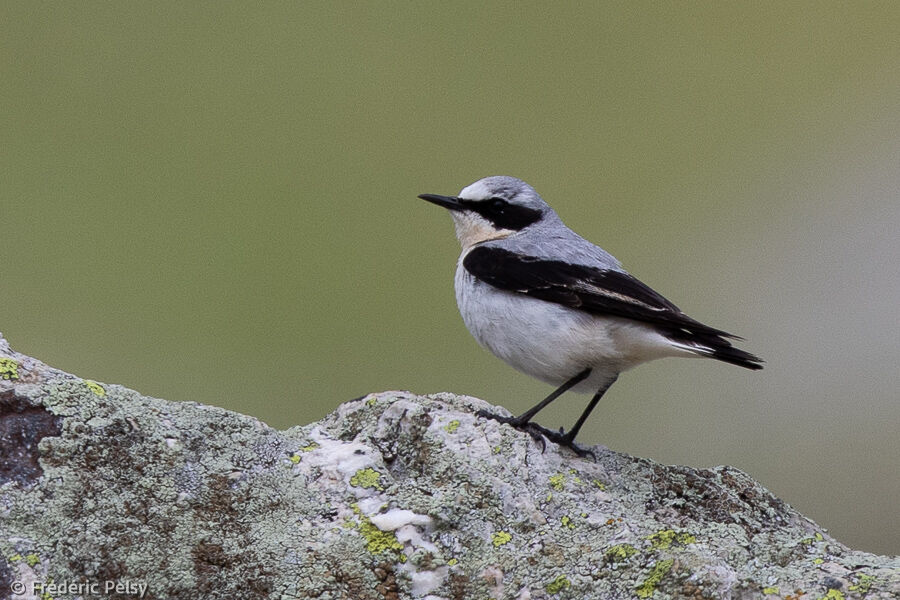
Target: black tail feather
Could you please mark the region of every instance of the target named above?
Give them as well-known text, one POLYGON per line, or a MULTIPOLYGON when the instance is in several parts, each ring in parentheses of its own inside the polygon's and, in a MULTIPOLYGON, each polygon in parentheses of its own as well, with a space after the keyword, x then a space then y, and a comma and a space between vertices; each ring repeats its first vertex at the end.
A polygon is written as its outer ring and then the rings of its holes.
POLYGON ((732 364, 753 370, 759 370, 763 368, 762 364, 764 361, 754 355, 729 345, 728 347, 724 347, 714 348, 709 355, 713 358, 732 364))
POLYGON ((752 354, 734 347, 724 336, 734 339, 742 339, 724 332, 712 333, 705 331, 698 332, 681 329, 670 333, 667 337, 677 342, 691 347, 691 349, 699 354, 752 370, 760 370, 764 361, 758 357, 752 354))

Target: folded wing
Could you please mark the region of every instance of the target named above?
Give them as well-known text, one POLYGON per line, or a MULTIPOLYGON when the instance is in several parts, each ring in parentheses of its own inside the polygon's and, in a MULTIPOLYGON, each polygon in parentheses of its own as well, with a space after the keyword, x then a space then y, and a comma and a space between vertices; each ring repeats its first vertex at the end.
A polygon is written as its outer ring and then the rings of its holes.
POLYGON ((463 262, 464 268, 474 277, 499 289, 518 293, 595 314, 623 317, 650 324, 674 342, 691 346, 696 352, 751 369, 761 369, 760 359, 732 346, 727 338, 741 339, 731 334, 703 324, 685 315, 678 307, 631 275, 623 272, 522 255, 501 248, 481 246, 468 253, 463 262))

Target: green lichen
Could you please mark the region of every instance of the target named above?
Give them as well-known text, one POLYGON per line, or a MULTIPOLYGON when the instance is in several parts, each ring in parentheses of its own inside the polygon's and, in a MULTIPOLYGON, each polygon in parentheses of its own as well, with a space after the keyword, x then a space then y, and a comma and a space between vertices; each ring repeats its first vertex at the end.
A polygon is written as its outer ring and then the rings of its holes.
POLYGON ((351 505, 354 512, 359 517, 359 523, 358 528, 360 533, 366 541, 366 550, 372 554, 394 553, 397 559, 401 561, 405 561, 405 555, 401 554, 404 545, 398 541, 395 534, 389 531, 383 531, 373 524, 369 518, 362 514, 357 504, 351 505))
POLYGON ((507 532, 503 531, 497 531, 492 536, 492 542, 495 547, 499 547, 504 545, 508 543, 512 538, 511 534, 507 532))
POLYGON ((29 567, 34 567, 40 563, 40 557, 36 554, 32 553, 25 556, 24 559, 26 563, 29 567))
POLYGON ((761 591, 765 595, 775 595, 779 594, 779 590, 780 591, 778 587, 766 587, 761 591))
POLYGON ((22 555, 17 553, 9 557, 9 562, 17 562, 23 560, 23 559, 22 555))
POLYGON ((98 383, 94 381, 90 380, 83 380, 84 384, 96 395, 100 397, 106 397, 106 390, 98 383))
POLYGON ((813 562, 814 564, 819 565, 824 563, 824 559, 820 558, 817 558, 813 560, 813 562))
POLYGON ((574 522, 568 515, 564 515, 561 519, 561 524, 562 522, 563 527, 570 529, 575 529, 576 526, 574 522))
MULTIPOLYGON (((312 442, 306 446, 299 448, 298 451, 293 454, 289 457, 290 462, 294 465, 298 464, 302 459, 301 453, 311 452, 320 446, 316 442, 312 442)), ((351 478, 351 483, 353 481, 351 478)))
POLYGON ((845 600, 845 596, 842 592, 836 589, 829 589, 826 595, 819 598, 818 600, 845 600))
POLYGON ((864 574, 860 574, 857 579, 857 583, 848 587, 849 591, 856 591, 860 593, 864 596, 868 593, 873 583, 876 578, 873 576, 864 574))
POLYGON ((650 574, 636 589, 636 595, 640 598, 645 599, 651 597, 654 593, 657 587, 662 580, 670 571, 674 563, 674 559, 668 559, 657 562, 650 574))
MULTIPOLYGON (((41 593, 40 600, 54 600, 50 593, 46 591, 41 593)), ((53 585, 54 581, 52 577, 48 577, 45 585, 49 586, 53 585)))
POLYGON ((19 378, 18 370, 19 366, 18 362, 9 358, 0 358, 0 378, 8 380, 19 378))
POLYGON ((578 471, 574 468, 569 470, 569 474, 572 476, 574 484, 580 485, 583 483, 582 479, 577 476, 578 475, 578 471))
POLYGON ((611 563, 618 563, 626 560, 638 552, 638 550, 632 545, 623 543, 612 546, 605 554, 607 561, 611 563))
POLYGON ((564 489, 565 479, 565 474, 558 473, 549 477, 549 483, 552 488, 558 491, 562 491, 564 489))
POLYGON ((593 484, 602 491, 606 491, 606 486, 602 481, 598 479, 593 479, 593 484))
POLYGON ((686 532, 677 532, 670 529, 668 530, 662 530, 645 538, 651 541, 651 543, 654 549, 667 549, 671 547, 674 542, 683 546, 695 543, 697 538, 686 532))
POLYGON ((375 489, 383 491, 384 489, 379 482, 381 475, 381 473, 371 468, 365 468, 357 471, 350 479, 350 485, 356 487, 375 489))
POLYGON ((501 452, 501 446, 496 446, 492 448, 492 453, 495 454, 500 454, 501 452))
POLYGON ((377 400, 375 397, 371 397, 366 401, 366 405, 369 407, 373 407, 377 404, 377 400))
POLYGON ((556 594, 565 589, 571 587, 571 583, 565 575, 560 575, 545 586, 545 589, 548 594, 556 594))
POLYGON ((454 557, 452 558, 451 558, 447 561, 447 565, 452 566, 456 566, 454 565, 458 564, 458 559, 454 557))
POLYGON ((460 425, 460 420, 451 420, 444 428, 444 430, 452 434, 457 430, 460 425))

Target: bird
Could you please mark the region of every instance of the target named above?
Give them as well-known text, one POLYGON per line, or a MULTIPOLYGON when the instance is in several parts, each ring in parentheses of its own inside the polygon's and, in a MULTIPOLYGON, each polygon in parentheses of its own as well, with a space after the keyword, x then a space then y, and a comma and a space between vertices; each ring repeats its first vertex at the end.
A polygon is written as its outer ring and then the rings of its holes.
POLYGON ((465 326, 480 345, 517 370, 557 387, 552 393, 521 415, 510 417, 483 410, 477 415, 511 425, 545 444, 544 438, 581 454, 588 453, 575 444, 575 438, 602 397, 621 373, 645 362, 666 357, 707 357, 753 370, 761 369, 763 360, 734 346, 730 341, 743 339, 688 317, 677 306, 627 272, 611 254, 572 231, 528 183, 511 176, 489 176, 464 187, 457 196, 422 194, 417 197, 449 210, 461 248, 454 279, 456 301, 465 326), (547 429, 533 422, 534 416, 567 391, 594 394, 581 415, 568 431, 547 429))

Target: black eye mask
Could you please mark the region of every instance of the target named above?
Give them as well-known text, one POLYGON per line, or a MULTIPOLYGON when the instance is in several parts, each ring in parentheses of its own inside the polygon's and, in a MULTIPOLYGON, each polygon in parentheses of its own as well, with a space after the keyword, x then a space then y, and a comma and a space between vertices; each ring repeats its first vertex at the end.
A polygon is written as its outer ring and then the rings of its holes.
POLYGON ((493 198, 483 201, 460 200, 462 205, 492 222, 497 227, 517 231, 539 220, 542 214, 540 210, 534 209, 512 204, 501 198, 493 198))

